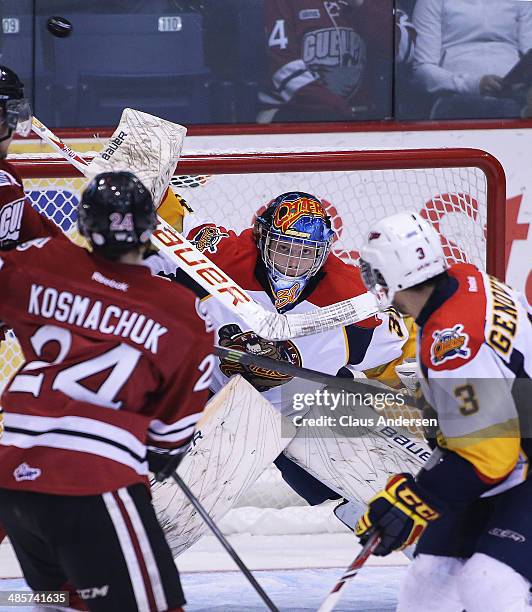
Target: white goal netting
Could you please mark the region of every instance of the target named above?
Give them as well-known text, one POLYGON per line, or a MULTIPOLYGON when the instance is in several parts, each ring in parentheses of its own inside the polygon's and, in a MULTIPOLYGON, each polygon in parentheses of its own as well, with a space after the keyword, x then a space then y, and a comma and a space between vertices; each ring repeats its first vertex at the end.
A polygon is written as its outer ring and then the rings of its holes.
MULTIPOLYGON (((172 188, 180 194, 200 217, 238 231, 250 226, 256 213, 277 195, 287 191, 306 191, 325 201, 335 231, 334 252, 351 265, 356 263, 359 247, 373 222, 387 215, 403 210, 417 210, 440 232, 445 254, 450 262, 469 261, 484 269, 500 265, 504 258, 502 234, 500 250, 492 237, 496 206, 503 206, 499 171, 486 156, 474 151, 450 149, 446 151, 387 151, 370 153, 353 152, 331 154, 313 153, 286 155, 237 155, 184 157, 178 167, 179 174, 172 179, 172 188)), ((43 160, 19 159, 15 161, 24 178, 27 195, 36 209, 49 217, 75 240, 76 207, 86 179, 68 177, 71 172, 66 162, 47 169, 43 160)), ((249 509, 248 516, 254 515, 253 509, 264 508, 281 512, 287 507, 301 506, 306 503, 281 482, 276 469, 272 467, 238 504, 249 509)), ((20 365, 22 357, 15 337, 10 337, 0 345, 0 389, 20 365)), ((260 521, 252 519, 264 529, 264 513, 260 521)), ((235 529, 228 520, 225 526, 228 531, 235 529)))

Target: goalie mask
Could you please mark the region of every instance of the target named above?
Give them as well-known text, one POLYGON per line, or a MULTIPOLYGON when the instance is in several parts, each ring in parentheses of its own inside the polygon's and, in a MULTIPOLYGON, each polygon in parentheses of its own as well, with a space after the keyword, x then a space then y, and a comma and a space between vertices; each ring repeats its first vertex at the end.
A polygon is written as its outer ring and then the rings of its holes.
POLYGON ((360 251, 360 259, 359 263, 362 277, 367 289, 376 295, 383 308, 391 305, 396 292, 412 287, 445 271, 448 267, 445 258, 438 233, 416 212, 404 212, 387 217, 378 222, 372 227, 366 243, 360 251))
POLYGON ((31 132, 32 113, 30 103, 28 99, 24 97, 23 85, 14 71, 5 66, 0 66, 0 122, 4 128, 0 137, 0 142, 4 141, 10 138, 14 131, 21 136, 26 136, 31 132))
POLYGON ((151 194, 134 174, 125 172, 104 172, 93 178, 83 193, 78 210, 78 226, 80 233, 88 239, 96 251, 111 259, 116 259, 121 255, 147 243, 156 226, 157 218, 151 194))
POLYGON ((261 215, 257 217, 255 224, 255 234, 261 257, 266 267, 267 275, 275 297, 275 306, 281 312, 296 302, 309 279, 316 274, 324 263, 331 249, 333 234, 330 221, 320 200, 314 196, 304 192, 290 192, 282 194, 272 201, 261 215))

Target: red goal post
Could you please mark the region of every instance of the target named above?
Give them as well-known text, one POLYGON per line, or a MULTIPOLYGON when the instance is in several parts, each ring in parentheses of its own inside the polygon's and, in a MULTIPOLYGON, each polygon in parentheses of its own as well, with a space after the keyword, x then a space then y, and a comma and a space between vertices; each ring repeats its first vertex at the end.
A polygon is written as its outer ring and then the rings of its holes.
MULTIPOLYGON (((488 153, 475 149, 412 149, 414 150, 291 152, 287 151, 185 155, 180 160, 172 183, 204 220, 214 220, 238 231, 251 223, 254 213, 280 192, 294 190, 308 191, 326 200, 336 233, 335 251, 347 261, 353 261, 370 222, 399 210, 414 209, 420 212, 440 231, 445 251, 450 261, 469 259, 499 278, 505 278, 505 176, 501 164, 488 153)), ((33 158, 19 156, 11 160, 24 178, 27 191, 37 208, 49 215, 68 232, 75 221, 74 209, 84 182, 79 172, 66 161, 52 156, 33 158), (67 207, 63 215, 61 209, 66 203, 67 207)))

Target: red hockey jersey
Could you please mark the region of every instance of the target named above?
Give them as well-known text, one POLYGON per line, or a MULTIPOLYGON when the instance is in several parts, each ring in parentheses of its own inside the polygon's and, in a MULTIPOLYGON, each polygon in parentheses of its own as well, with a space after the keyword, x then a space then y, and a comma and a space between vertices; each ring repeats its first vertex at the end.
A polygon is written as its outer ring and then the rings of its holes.
POLYGON ((61 230, 52 222, 35 210, 27 199, 24 190, 22 180, 13 166, 5 160, 0 160, 0 249, 8 247, 20 242, 25 242, 36 238, 62 235, 61 230))
POLYGON ((13 328, 21 344, 26 362, 10 381, 1 398, 5 413, 5 433, 0 442, 0 487, 70 495, 91 495, 145 481, 148 470, 146 455, 148 446, 178 451, 187 445, 205 404, 214 360, 211 354, 213 339, 195 313, 195 296, 185 288, 152 275, 148 267, 112 262, 64 240, 45 238, 20 245, 16 249, 0 253, 0 317, 13 328))
POLYGON ((440 432, 439 443, 468 461, 483 482, 496 484, 505 479, 497 492, 520 483, 527 474, 529 458, 532 454, 530 439, 530 377, 532 373, 532 310, 523 295, 470 264, 455 264, 448 271, 448 279, 435 289, 416 320, 418 324, 417 357, 422 375, 421 384, 426 399, 438 414, 440 432))
POLYGON ((382 0, 362 3, 352 0, 266 0, 264 7, 265 30, 268 49, 268 79, 259 98, 264 110, 295 107, 303 112, 323 110, 324 118, 352 118, 359 114, 363 117, 379 102, 377 88, 382 86, 382 81, 387 80, 391 88, 391 68, 393 61, 393 3, 389 0, 382 0))

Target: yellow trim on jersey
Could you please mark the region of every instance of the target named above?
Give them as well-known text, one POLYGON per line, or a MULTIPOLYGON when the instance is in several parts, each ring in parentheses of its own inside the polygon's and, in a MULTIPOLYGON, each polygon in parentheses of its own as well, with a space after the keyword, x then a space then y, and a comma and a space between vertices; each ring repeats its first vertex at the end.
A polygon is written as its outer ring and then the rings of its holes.
POLYGON ((479 431, 459 437, 444 437, 442 441, 444 447, 454 452, 471 463, 485 477, 495 480, 505 477, 514 469, 519 457, 521 442, 519 423, 518 419, 510 419, 504 423, 491 426, 479 431))
POLYGON ((404 317, 403 320, 408 332, 408 338, 402 347, 401 355, 396 359, 388 363, 366 370, 364 373, 368 378, 375 379, 392 387, 401 386, 401 382, 395 371, 395 366, 400 364, 409 359, 415 359, 416 349, 416 339, 417 329, 413 317, 404 317))
POLYGON ((349 344, 346 327, 342 327, 343 337, 344 335, 345 349, 345 364, 349 364, 349 344))
POLYGON ((165 221, 174 227, 177 231, 182 232, 183 226, 183 219, 186 213, 185 210, 185 200, 173 192, 172 188, 168 188, 167 192, 163 200, 157 210, 158 215, 162 217, 165 221))

